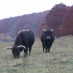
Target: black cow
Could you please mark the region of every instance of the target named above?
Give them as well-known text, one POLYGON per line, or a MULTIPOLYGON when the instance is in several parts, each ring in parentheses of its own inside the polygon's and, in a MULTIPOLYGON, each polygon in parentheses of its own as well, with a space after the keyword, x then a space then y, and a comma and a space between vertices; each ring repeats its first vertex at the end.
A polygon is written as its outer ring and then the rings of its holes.
POLYGON ((52 43, 53 43, 55 38, 54 39, 53 30, 55 29, 48 30, 50 29, 44 30, 43 28, 43 32, 41 36, 41 40, 43 47, 43 53, 46 49, 46 52, 50 52, 50 47, 51 49, 52 43))
POLYGON ((35 40, 33 31, 31 30, 22 30, 20 31, 19 31, 17 36, 15 40, 14 46, 12 48, 10 47, 4 48, 6 49, 11 48, 12 49, 12 53, 15 58, 19 57, 20 53, 20 52, 24 50, 25 56, 27 55, 28 49, 29 51, 29 55, 31 52, 32 46, 35 40))

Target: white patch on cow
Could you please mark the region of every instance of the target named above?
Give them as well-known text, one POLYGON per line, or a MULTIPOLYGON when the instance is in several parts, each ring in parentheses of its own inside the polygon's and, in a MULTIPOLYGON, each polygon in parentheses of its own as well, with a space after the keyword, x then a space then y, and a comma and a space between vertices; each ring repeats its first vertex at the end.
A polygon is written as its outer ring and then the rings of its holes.
POLYGON ((18 33, 18 34, 25 31, 29 31, 29 29, 25 29, 27 30, 20 30, 18 33))
POLYGON ((46 39, 50 39, 50 36, 47 36, 46 39))

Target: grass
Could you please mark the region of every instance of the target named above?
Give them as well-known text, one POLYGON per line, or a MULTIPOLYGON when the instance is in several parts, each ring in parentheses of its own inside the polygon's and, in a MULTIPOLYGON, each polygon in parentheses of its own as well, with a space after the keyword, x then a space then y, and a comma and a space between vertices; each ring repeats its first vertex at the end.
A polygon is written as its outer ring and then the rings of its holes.
POLYGON ((56 38, 55 40, 51 48, 51 49, 50 53, 43 53, 42 47, 41 43, 39 39, 36 40, 33 46, 32 51, 30 57, 29 55, 25 58, 24 59, 24 55, 22 51, 21 55, 19 59, 14 59, 12 55, 11 50, 2 51, 3 48, 14 44, 12 43, 2 43, 1 41, 0 46, 0 73, 73 73, 73 36, 64 36, 66 37, 56 38))

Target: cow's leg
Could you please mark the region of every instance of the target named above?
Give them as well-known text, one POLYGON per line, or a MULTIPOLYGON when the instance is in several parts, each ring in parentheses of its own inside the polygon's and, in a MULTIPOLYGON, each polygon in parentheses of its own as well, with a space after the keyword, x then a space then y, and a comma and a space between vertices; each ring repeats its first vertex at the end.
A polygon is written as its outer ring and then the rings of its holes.
POLYGON ((43 53, 44 51, 44 44, 43 46, 43 53))
POLYGON ((42 43, 43 49, 43 53, 44 51, 45 45, 46 44, 42 43))
POLYGON ((48 51, 48 47, 46 47, 46 52, 45 50, 46 54, 48 51))
POLYGON ((24 48, 24 52, 25 56, 27 56, 28 48, 27 46, 25 50, 24 48))
POLYGON ((50 52, 50 51, 52 44, 50 44, 47 51, 50 52))
POLYGON ((29 50, 29 56, 31 53, 32 45, 31 47, 30 45, 29 50))
POLYGON ((50 51, 50 46, 47 50, 48 54, 50 51))

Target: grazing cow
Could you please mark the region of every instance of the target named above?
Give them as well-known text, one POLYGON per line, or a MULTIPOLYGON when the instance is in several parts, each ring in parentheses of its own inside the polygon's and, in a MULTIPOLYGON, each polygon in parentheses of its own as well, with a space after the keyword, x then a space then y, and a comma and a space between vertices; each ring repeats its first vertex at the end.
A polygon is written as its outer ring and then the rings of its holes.
POLYGON ((54 43, 54 39, 53 30, 55 29, 47 30, 43 29, 42 28, 43 32, 41 36, 41 40, 43 47, 43 53, 46 49, 46 52, 50 52, 50 48, 51 48, 53 41, 54 43))
POLYGON ((13 56, 16 58, 19 57, 20 53, 20 52, 24 50, 25 56, 27 55, 29 49, 29 55, 31 52, 32 46, 35 40, 34 36, 34 32, 33 34, 32 30, 22 30, 20 31, 19 31, 17 36, 13 47, 7 47, 3 50, 10 48, 11 48, 13 56))

